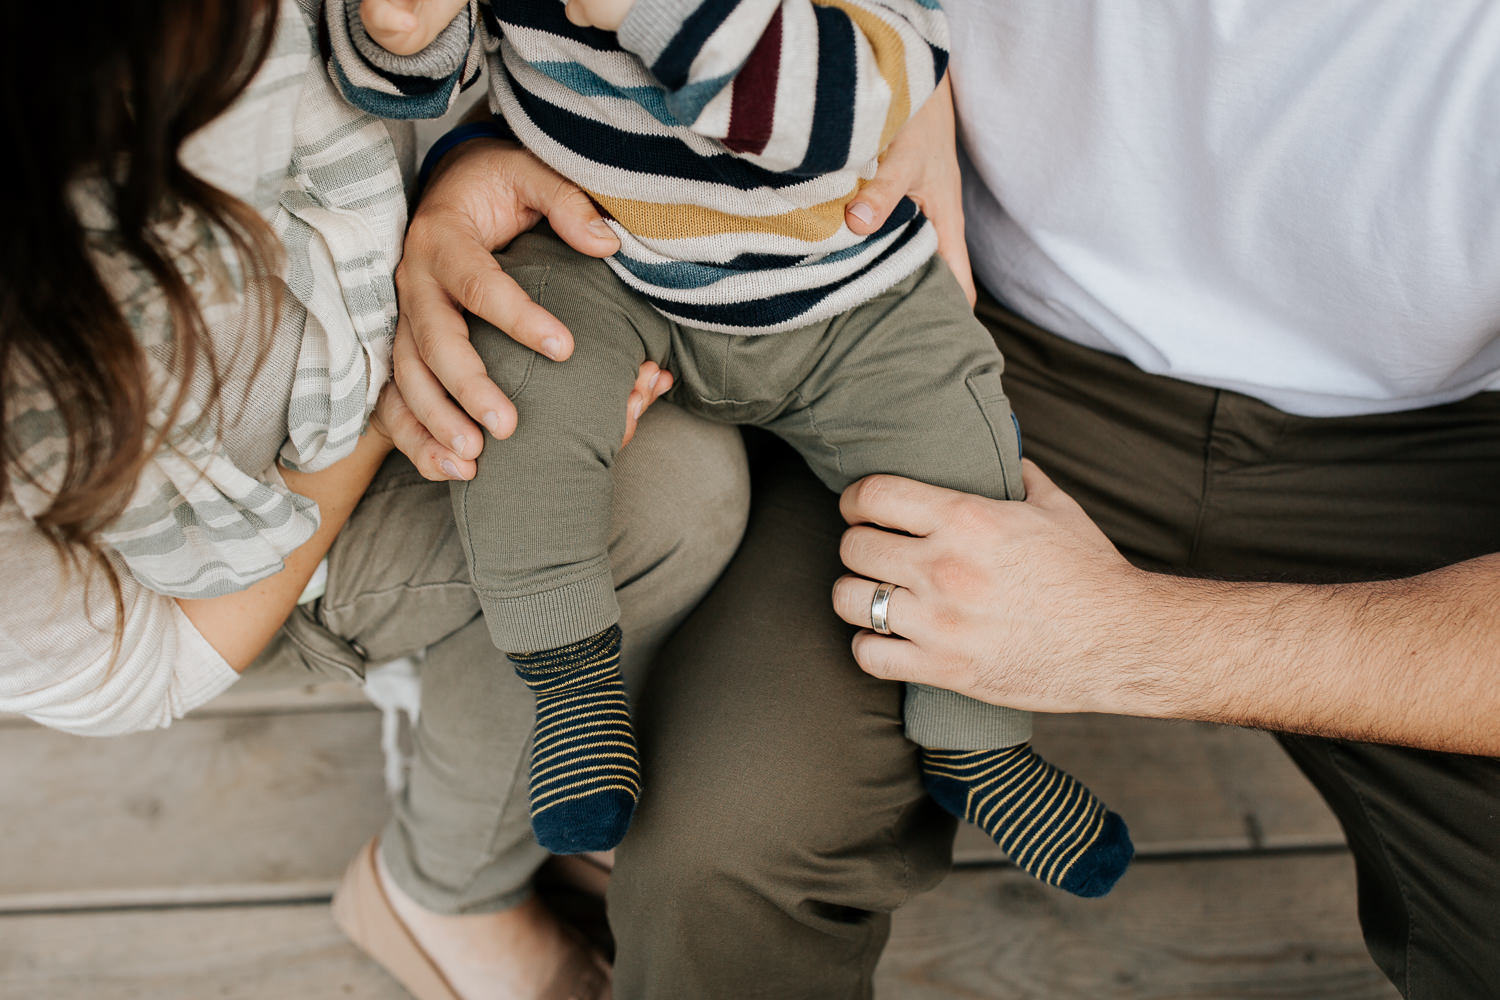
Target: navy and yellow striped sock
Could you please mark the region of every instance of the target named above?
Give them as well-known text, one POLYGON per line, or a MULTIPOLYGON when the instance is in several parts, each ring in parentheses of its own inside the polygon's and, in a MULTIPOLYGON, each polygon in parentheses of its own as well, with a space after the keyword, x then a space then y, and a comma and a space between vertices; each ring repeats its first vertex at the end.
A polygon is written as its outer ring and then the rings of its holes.
POLYGON ((640 790, 640 762, 625 689, 619 670, 621 631, 617 624, 592 637, 559 648, 526 654, 508 653, 517 673, 536 696, 536 721, 529 787, 532 828, 539 843, 553 853, 564 854, 607 850, 617 845, 626 833, 640 790))
POLYGON ((978 826, 1005 851, 1016 865, 1038 879, 1084 898, 1106 895, 1126 868, 1134 853, 1125 823, 1076 779, 1045 761, 1027 743, 998 750, 964 751, 924 749, 922 759, 923 780, 930 795, 949 812, 978 826))

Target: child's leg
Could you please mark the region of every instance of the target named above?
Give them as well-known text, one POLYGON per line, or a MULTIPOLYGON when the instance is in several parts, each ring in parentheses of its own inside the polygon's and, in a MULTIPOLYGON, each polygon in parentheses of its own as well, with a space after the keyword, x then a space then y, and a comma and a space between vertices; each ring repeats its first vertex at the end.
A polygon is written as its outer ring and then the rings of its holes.
MULTIPOLYGON (((823 481, 836 490, 871 473, 891 473, 994 498, 1022 499, 1018 430, 1001 384, 1002 360, 988 334, 973 316, 946 266, 936 259, 896 288, 833 322, 823 331, 796 331, 819 338, 817 357, 786 407, 767 424, 798 447, 823 481)), ((926 749, 922 766, 929 793, 949 811, 981 826, 1024 870, 1080 896, 1102 895, 1127 866, 1133 850, 1123 823, 1083 786, 1029 750, 1030 713, 991 706, 945 691, 914 685, 908 688, 905 714, 908 736, 926 749)), ((895 623, 899 629, 900 590, 894 602, 895 623)))
POLYGON ((518 406, 518 427, 510 439, 487 441, 474 480, 453 483, 452 497, 460 534, 490 635, 537 698, 537 715, 530 780, 532 824, 540 844, 557 853, 608 849, 623 836, 640 789, 639 762, 625 690, 618 668, 622 638, 607 553, 611 492, 611 468, 623 434, 626 400, 640 362, 648 356, 664 361, 666 324, 624 290, 603 263, 577 254, 548 233, 523 236, 499 259, 509 274, 574 332, 574 356, 559 364, 541 357, 481 320, 470 319, 472 340, 492 377, 518 406))

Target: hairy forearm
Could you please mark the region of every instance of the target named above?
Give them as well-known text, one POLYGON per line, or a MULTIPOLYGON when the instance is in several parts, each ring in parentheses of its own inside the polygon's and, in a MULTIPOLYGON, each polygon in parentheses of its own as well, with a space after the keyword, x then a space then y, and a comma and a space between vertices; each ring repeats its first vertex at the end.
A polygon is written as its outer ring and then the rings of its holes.
POLYGON ((1232 584, 1161 577, 1152 578, 1140 622, 1128 629, 1119 697, 1142 714, 1199 719, 1296 732, 1416 746, 1473 754, 1500 755, 1500 555, 1495 554, 1403 580, 1341 585, 1232 584))
POLYGON ((197 630, 235 670, 243 670, 259 655, 293 610, 306 585, 364 493, 390 449, 390 442, 375 434, 365 434, 352 455, 317 473, 281 471, 288 488, 318 503, 320 523, 312 538, 286 557, 283 570, 242 591, 211 599, 179 600, 178 604, 197 630))

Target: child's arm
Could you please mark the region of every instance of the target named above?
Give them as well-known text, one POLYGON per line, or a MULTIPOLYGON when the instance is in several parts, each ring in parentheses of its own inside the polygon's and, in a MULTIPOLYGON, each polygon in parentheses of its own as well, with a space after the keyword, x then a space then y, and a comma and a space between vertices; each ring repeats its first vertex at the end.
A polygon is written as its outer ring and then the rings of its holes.
POLYGON ((362 110, 387 119, 439 118, 453 105, 460 92, 479 77, 483 61, 476 0, 345 0, 324 0, 324 20, 331 49, 330 74, 346 100, 362 110))
MULTIPOLYGON (((871 163, 932 92, 946 69, 948 40, 946 22, 934 0, 700 0, 636 0, 618 26, 619 45, 640 57, 664 88, 667 107, 680 122, 766 168, 783 172, 817 174, 871 163)), ((575 18, 601 4, 618 7, 621 0, 572 0, 569 5, 584 4, 575 18)))

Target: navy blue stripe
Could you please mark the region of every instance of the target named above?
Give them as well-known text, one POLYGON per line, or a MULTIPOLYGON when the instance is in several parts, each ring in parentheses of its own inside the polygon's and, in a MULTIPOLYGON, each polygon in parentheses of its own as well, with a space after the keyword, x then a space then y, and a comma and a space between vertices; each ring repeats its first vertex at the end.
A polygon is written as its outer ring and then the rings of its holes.
POLYGON ((804 183, 806 178, 771 171, 748 162, 726 151, 709 157, 700 156, 681 140, 670 136, 648 136, 625 133, 607 124, 578 115, 551 103, 517 85, 513 90, 522 109, 535 126, 549 137, 581 156, 598 163, 654 176, 664 176, 705 183, 721 184, 746 191, 763 188, 780 189, 804 183))
POLYGON ((924 228, 922 221, 913 223, 883 252, 858 271, 836 281, 814 288, 739 303, 721 304, 687 304, 658 298, 647 293, 641 293, 661 310, 690 324, 738 325, 751 328, 775 326, 807 313, 836 291, 858 280, 889 259, 899 254, 924 228))
POLYGON ((935 73, 934 78, 936 80, 941 81, 947 69, 949 60, 949 51, 929 43, 929 48, 932 54, 935 73))
POLYGON ((687 84, 692 63, 710 37, 739 5, 738 0, 707 0, 684 21, 681 27, 650 68, 654 76, 669 90, 679 89, 687 84))
POLYGON ((846 166, 849 154, 853 128, 854 96, 853 88, 857 80, 857 52, 854 28, 848 16, 835 8, 814 6, 818 35, 818 67, 815 94, 814 115, 808 148, 803 162, 791 172, 797 176, 828 173, 846 166))

